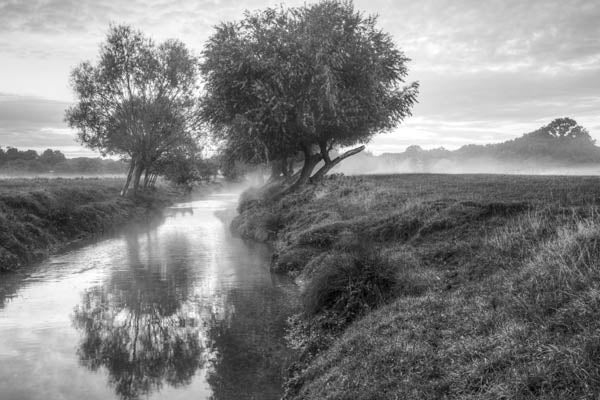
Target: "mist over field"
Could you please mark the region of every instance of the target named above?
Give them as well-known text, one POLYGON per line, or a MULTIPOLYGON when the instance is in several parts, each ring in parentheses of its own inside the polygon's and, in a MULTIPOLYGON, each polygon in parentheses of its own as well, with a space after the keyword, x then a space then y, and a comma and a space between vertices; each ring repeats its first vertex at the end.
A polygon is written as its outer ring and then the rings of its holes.
POLYGON ((84 173, 62 174, 51 174, 21 173, 0 173, 0 179, 4 180, 7 179, 118 179, 123 178, 125 174, 93 174, 84 173))
POLYGON ((590 135, 588 131, 569 118, 558 118, 549 124, 515 139, 499 143, 483 145, 467 145, 452 151, 441 148, 426 150, 418 146, 410 146, 402 153, 384 153, 377 156, 367 152, 360 153, 337 166, 335 172, 351 175, 413 173, 432 173, 465 174, 479 173, 492 174, 559 175, 597 175, 600 171, 600 149, 590 135))
POLYGON ((465 160, 449 159, 439 159, 426 162, 414 159, 394 159, 383 156, 377 156, 368 153, 347 159, 332 171, 348 175, 364 175, 422 173, 447 174, 505 174, 528 175, 598 175, 600 171, 600 165, 596 164, 566 163, 553 162, 545 159, 509 162, 490 158, 478 158, 465 160))

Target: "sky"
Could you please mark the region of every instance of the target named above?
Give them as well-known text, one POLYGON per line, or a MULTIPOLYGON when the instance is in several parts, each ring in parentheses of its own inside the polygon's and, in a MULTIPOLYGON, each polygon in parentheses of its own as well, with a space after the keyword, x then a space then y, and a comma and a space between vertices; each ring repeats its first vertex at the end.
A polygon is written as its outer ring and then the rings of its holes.
MULTIPOLYGON (((403 151, 408 145, 419 145, 425 148, 444 147, 454 149, 469 143, 481 144, 505 141, 534 130, 559 117, 572 117, 589 130, 591 135, 600 140, 600 0, 354 0, 356 8, 366 13, 379 15, 379 27, 392 35, 397 45, 410 59, 408 81, 420 81, 420 94, 412 115, 393 131, 376 135, 366 148, 375 153, 403 151)), ((110 23, 129 23, 158 41, 170 38, 180 39, 198 55, 217 24, 242 18, 244 10, 254 10, 281 4, 289 6, 302 5, 304 1, 234 0, 0 0, 0 145, 39 150, 50 148, 62 150, 69 157, 95 154, 76 142, 76 133, 68 128, 63 120, 65 108, 76 100, 69 86, 69 74, 73 67, 85 60, 95 60, 110 23)))

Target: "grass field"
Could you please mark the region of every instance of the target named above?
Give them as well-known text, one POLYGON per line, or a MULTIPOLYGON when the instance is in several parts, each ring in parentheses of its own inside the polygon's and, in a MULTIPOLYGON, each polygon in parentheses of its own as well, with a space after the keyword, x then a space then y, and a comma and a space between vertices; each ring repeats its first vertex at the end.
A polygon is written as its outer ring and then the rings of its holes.
POLYGON ((287 399, 596 399, 600 388, 600 177, 573 177, 468 175, 398 175, 363 177, 333 177, 275 202, 266 201, 262 191, 248 191, 243 195, 234 228, 245 237, 274 242, 277 252, 272 268, 297 276, 303 287, 304 311, 290 320, 289 342, 300 351, 297 361, 290 370, 286 390, 287 399))
POLYGON ((0 271, 15 270, 33 261, 38 260, 71 243, 109 232, 133 220, 145 219, 169 202, 169 196, 162 191, 141 195, 135 198, 121 198, 119 194, 124 179, 113 178, 107 179, 92 178, 86 179, 48 179, 38 178, 36 179, 0 179, 0 271))

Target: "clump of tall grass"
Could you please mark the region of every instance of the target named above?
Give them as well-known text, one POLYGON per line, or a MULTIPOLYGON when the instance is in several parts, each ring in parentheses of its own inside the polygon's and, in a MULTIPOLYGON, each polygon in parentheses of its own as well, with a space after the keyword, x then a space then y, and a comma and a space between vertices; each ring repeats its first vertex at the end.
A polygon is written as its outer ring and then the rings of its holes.
POLYGON ((368 311, 385 303, 392 297, 395 288, 399 281, 396 266, 383 257, 377 250, 367 244, 363 244, 348 252, 332 252, 320 258, 319 265, 313 267, 314 271, 303 291, 303 299, 304 311, 309 315, 315 315, 325 312, 333 312, 343 320, 349 322, 368 311))
POLYGON ((563 307, 570 308, 569 312, 577 313, 577 308, 583 308, 583 303, 578 307, 574 306, 591 291, 596 293, 600 292, 600 223, 589 219, 583 219, 570 226, 559 227, 556 238, 546 243, 541 250, 524 269, 514 284, 514 294, 518 309, 530 320, 543 321, 560 312, 563 307))

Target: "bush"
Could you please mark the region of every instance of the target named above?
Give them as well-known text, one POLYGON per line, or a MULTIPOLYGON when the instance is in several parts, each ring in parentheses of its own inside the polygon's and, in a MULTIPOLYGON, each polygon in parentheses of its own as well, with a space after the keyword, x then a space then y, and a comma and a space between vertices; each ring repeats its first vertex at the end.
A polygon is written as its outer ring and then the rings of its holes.
POLYGON ((352 253, 332 253, 323 257, 312 278, 308 283, 303 292, 303 303, 305 312, 309 315, 314 315, 325 312, 334 312, 347 322, 350 322, 367 311, 384 303, 390 299, 397 283, 396 268, 374 250, 365 247, 352 253))

